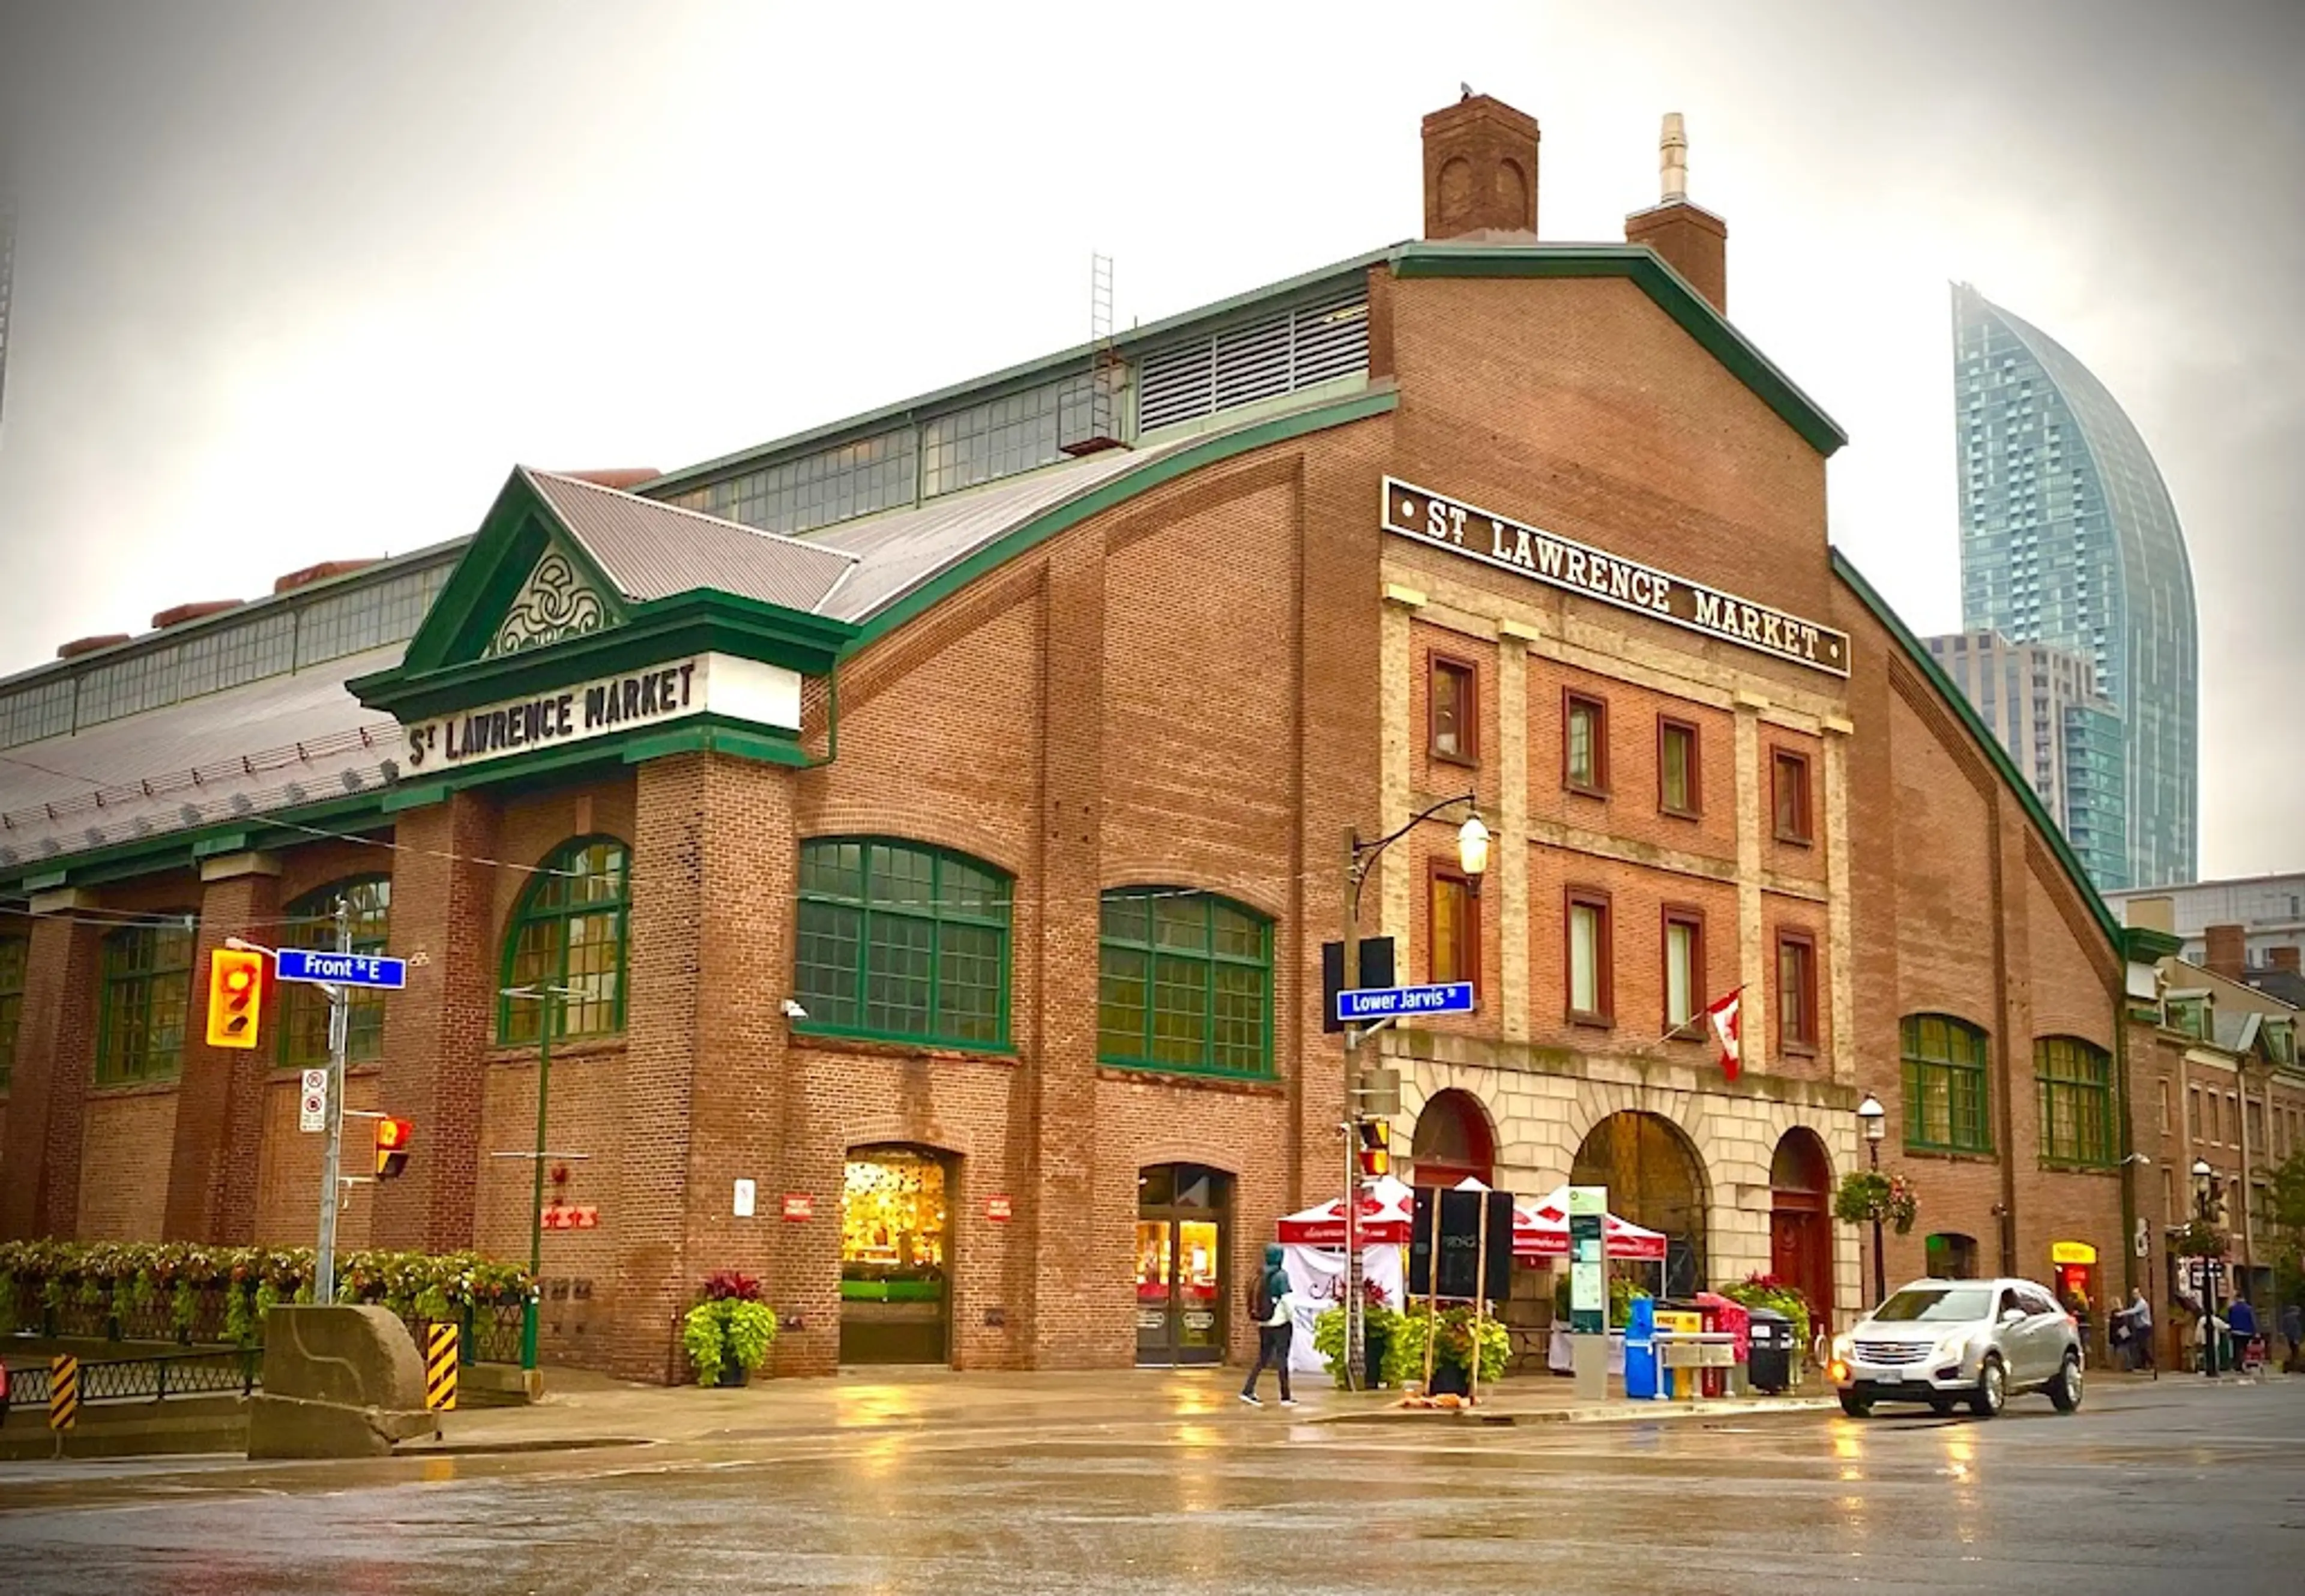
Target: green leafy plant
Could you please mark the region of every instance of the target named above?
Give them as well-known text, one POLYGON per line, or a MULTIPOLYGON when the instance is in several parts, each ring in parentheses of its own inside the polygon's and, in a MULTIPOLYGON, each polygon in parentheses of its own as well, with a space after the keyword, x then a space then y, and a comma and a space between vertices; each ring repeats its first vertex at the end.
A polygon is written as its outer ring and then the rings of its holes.
MULTIPOLYGON (((1423 1382, 1430 1320, 1425 1312, 1414 1308, 1399 1316, 1399 1325, 1387 1349, 1383 1373, 1387 1383, 1399 1386, 1423 1382)), ((1460 1305, 1442 1310, 1438 1317, 1438 1333, 1434 1344, 1434 1363, 1467 1371, 1473 1363, 1474 1316, 1471 1308, 1460 1305)), ((1505 1325, 1490 1316, 1479 1321, 1479 1379, 1484 1384, 1502 1379, 1510 1356, 1510 1337, 1505 1325)))
POLYGON ((1910 1233, 1918 1216, 1918 1194, 1910 1182, 1901 1176, 1886 1175, 1874 1170, 1853 1171, 1843 1178, 1836 1193, 1833 1210, 1836 1218, 1850 1224, 1884 1223, 1901 1235, 1910 1233))
POLYGON ((1793 1344, 1796 1348, 1809 1347, 1813 1312, 1803 1292, 1772 1274, 1756 1272, 1742 1282, 1720 1287, 1720 1295, 1746 1307, 1769 1309, 1785 1315, 1791 1322, 1793 1344))
POLYGON ((775 1312, 761 1301, 758 1285, 752 1278, 724 1270, 708 1278, 704 1298, 684 1315, 682 1338, 701 1385, 714 1385, 730 1363, 750 1374, 762 1367, 779 1329, 775 1312))
POLYGON ((2224 1256, 2229 1248, 2231 1240, 2225 1232, 2210 1220, 2196 1218, 2171 1229, 2169 1236, 2171 1250, 2179 1256, 2190 1258, 2214 1258, 2224 1256))
MULTIPOLYGON (((1364 1312, 1364 1348, 1375 1386, 1392 1384, 1388 1373, 1388 1355, 1404 1316, 1392 1309, 1379 1295, 1365 1303, 1364 1312)), ((1344 1310, 1340 1305, 1330 1308, 1314 1318, 1314 1346, 1340 1388, 1347 1383, 1346 1328, 1344 1310)))

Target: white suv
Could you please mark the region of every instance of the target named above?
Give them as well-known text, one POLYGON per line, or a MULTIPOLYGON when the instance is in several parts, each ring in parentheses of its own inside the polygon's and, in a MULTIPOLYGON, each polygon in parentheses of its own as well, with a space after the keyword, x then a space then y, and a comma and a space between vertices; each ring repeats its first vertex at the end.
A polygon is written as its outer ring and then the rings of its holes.
POLYGON ((2082 1400, 2085 1359, 2076 1323, 2044 1287, 2025 1279, 1943 1280, 1931 1278, 1903 1286, 1846 1334, 1834 1337, 1828 1371, 1846 1413, 1861 1418, 1879 1401, 1918 1401, 1944 1413, 1963 1400, 1982 1419, 1998 1415, 2010 1394, 2042 1390, 2060 1413, 2073 1413, 2082 1400))

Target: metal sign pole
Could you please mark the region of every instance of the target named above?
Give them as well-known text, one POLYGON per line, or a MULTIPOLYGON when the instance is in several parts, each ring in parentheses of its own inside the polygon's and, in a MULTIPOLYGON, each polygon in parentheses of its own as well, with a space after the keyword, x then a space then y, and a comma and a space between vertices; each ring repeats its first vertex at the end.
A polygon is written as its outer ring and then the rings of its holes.
MULTIPOLYGON (((321 1305, 333 1304, 336 1240, 339 1201, 342 1130, 348 1039, 348 988, 340 981, 327 985, 329 1002, 329 1058, 319 1234, 312 1300, 321 1305)), ((352 952, 348 902, 339 897, 336 912, 336 951, 344 955, 352 952)))

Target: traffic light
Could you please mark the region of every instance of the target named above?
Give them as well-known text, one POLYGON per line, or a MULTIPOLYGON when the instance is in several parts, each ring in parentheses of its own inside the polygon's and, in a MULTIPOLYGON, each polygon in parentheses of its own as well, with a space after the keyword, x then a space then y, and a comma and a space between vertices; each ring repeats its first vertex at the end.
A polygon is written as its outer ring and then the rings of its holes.
POLYGON ((1359 1141, 1358 1157, 1361 1172, 1365 1178, 1378 1178, 1390 1173, 1390 1124, 1382 1119, 1357 1121, 1357 1128, 1359 1141))
POLYGON ((254 1048, 258 1044, 264 956, 252 951, 219 948, 213 952, 208 1007, 206 1038, 208 1045, 217 1048, 254 1048))
POLYGON ((386 1116, 375 1122, 374 1138, 375 1154, 375 1178, 381 1180, 397 1176, 405 1166, 413 1131, 408 1121, 386 1116))

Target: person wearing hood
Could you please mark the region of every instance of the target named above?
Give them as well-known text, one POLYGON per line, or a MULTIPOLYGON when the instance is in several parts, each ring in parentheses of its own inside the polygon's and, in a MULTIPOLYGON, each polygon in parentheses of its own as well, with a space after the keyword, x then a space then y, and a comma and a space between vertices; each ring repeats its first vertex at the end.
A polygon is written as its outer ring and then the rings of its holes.
POLYGON ((1263 1369, 1269 1363, 1277 1370, 1280 1405, 1294 1407, 1289 1363, 1293 1336, 1293 1293, 1283 1263, 1283 1251, 1278 1244, 1265 1246, 1263 1267, 1253 1283, 1249 1295, 1250 1314, 1258 1329, 1258 1356, 1239 1395, 1242 1401, 1252 1405, 1263 1405, 1256 1388, 1263 1369))

